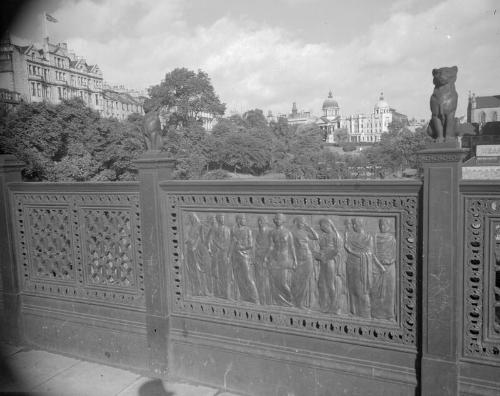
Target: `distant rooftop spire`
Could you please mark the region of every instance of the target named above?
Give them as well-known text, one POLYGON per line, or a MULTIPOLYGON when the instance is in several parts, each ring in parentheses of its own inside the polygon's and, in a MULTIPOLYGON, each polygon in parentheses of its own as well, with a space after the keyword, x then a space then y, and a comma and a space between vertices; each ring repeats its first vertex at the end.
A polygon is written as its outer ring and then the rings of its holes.
POLYGON ((382 91, 380 94, 380 96, 379 100, 384 100, 384 96, 382 91))
POLYGON ((329 93, 328 98, 333 98, 332 92, 330 89, 329 93))

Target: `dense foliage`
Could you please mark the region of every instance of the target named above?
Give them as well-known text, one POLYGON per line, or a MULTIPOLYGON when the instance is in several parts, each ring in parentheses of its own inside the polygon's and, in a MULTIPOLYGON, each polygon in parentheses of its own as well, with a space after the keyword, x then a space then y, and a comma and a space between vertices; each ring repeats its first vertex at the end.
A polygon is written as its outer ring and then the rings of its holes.
POLYGON ((198 121, 206 114, 210 114, 216 116, 222 116, 225 111, 225 104, 221 103, 215 91, 207 74, 199 69, 197 73, 185 68, 177 68, 166 74, 164 79, 160 84, 153 86, 149 89, 149 97, 144 104, 144 108, 146 112, 153 110, 164 110, 166 119, 167 126, 176 128, 181 127, 187 128, 194 121, 198 121))
MULTIPOLYGON (((176 160, 175 179, 226 179, 231 173, 258 176, 269 174, 295 179, 332 178, 336 179, 355 178, 380 178, 402 175, 405 169, 418 167, 417 152, 426 146, 430 139, 423 129, 411 133, 403 124, 395 122, 389 126, 389 132, 383 135, 381 141, 361 148, 350 142, 346 128, 335 131, 338 148, 324 145, 322 132, 315 124, 289 125, 285 119, 268 122, 261 109, 252 109, 243 114, 222 118, 226 107, 218 98, 207 74, 201 71, 195 72, 183 68, 167 73, 163 81, 149 90, 150 98, 145 101, 145 111, 158 111, 162 121, 163 151, 176 160), (209 113, 218 120, 210 133, 203 129, 201 119, 209 113)), ((134 114, 124 121, 102 118, 99 113, 88 108, 78 98, 55 105, 44 103, 21 104, 16 108, 0 115, 0 153, 12 153, 27 164, 24 174, 26 179, 56 181, 102 181, 131 180, 135 178, 133 160, 145 150, 144 115, 134 114)))
POLYGON ((56 105, 43 102, 39 103, 23 104, 3 113, 0 119, 0 149, 2 153, 13 154, 27 164, 23 172, 24 177, 29 180, 70 181, 100 181, 131 180, 135 177, 132 160, 144 151, 144 141, 142 133, 133 122, 120 122, 116 120, 103 118, 95 111, 89 108, 79 99, 71 99, 56 105))

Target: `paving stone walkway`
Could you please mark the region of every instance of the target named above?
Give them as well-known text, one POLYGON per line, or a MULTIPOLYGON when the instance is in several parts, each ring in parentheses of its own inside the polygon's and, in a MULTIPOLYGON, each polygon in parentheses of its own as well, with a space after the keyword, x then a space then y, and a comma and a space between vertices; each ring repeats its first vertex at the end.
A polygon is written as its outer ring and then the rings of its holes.
POLYGON ((0 395, 51 396, 238 396, 219 389, 182 383, 175 383, 147 377, 125 370, 38 350, 27 349, 4 344, 0 344, 2 360, 0 362, 0 395))

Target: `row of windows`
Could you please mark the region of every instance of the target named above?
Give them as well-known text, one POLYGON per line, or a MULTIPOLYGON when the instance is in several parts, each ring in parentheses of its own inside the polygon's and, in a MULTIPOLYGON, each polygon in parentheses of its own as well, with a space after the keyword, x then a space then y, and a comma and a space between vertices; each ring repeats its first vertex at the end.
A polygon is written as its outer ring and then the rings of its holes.
MULTIPOLYGON (((140 106, 133 104, 129 104, 121 103, 121 106, 122 110, 129 112, 139 112, 140 106)), ((107 108, 111 108, 118 109, 119 103, 118 101, 112 101, 106 100, 106 106, 107 108)))
POLYGON ((55 71, 56 79, 56 80, 61 81, 66 81, 66 73, 58 71, 55 71))
POLYGON ((375 142, 380 141, 380 137, 378 136, 352 136, 351 139, 352 142, 375 142))
POLYGON ((99 98, 99 94, 92 94, 87 92, 81 91, 76 91, 70 90, 64 87, 58 87, 58 95, 59 99, 65 99, 70 98, 79 97, 83 100, 89 104, 91 104, 93 98, 96 106, 98 106, 100 102, 99 98))
MULTIPOLYGON (((76 92, 65 87, 57 87, 57 98, 61 100, 69 98, 78 97, 90 104, 92 98, 92 94, 82 91, 76 91, 76 92)), ((52 99, 52 90, 47 86, 41 83, 31 82, 31 93, 32 97, 38 97, 52 99)), ((98 107, 100 101, 99 100, 99 94, 94 94, 95 103, 98 107)))
POLYGON ((352 124, 362 126, 378 126, 380 127, 381 125, 386 126, 389 124, 388 120, 385 119, 381 122, 380 120, 376 121, 361 121, 355 122, 351 121, 350 124, 352 124))
POLYGON ((66 65, 66 62, 64 58, 62 58, 54 56, 54 65, 60 68, 68 67, 66 65))
POLYGON ((47 86, 45 86, 40 83, 31 82, 31 93, 32 97, 37 97, 50 98, 51 96, 51 92, 47 88, 47 86))
POLYGON ((42 76, 46 79, 48 75, 49 71, 49 69, 38 66, 32 65, 28 65, 28 71, 29 75, 33 75, 42 76))
POLYGON ((479 120, 477 120, 481 123, 484 123, 490 121, 498 121, 498 113, 495 111, 494 111, 490 113, 490 117, 487 117, 487 114, 483 111, 482 110, 479 114, 479 120))
MULTIPOLYGON (((76 76, 72 74, 70 76, 70 85, 75 87, 75 81, 77 84, 77 86, 81 86, 91 88, 92 84, 97 89, 102 87, 102 82, 99 80, 80 76, 76 76)), ((34 65, 28 64, 28 73, 31 75, 43 76, 46 80, 50 75, 50 69, 34 65)), ((55 73, 55 77, 56 81, 67 81, 67 73, 56 70, 55 73)))

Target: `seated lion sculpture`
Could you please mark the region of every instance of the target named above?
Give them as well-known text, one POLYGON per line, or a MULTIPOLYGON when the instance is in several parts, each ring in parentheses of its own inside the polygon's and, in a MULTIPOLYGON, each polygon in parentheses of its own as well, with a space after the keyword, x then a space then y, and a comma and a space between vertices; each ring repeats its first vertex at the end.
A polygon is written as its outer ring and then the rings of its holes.
POLYGON ((145 134, 147 149, 151 151, 156 151, 161 148, 163 143, 163 139, 161 133, 161 124, 158 111, 150 111, 145 114, 144 121, 144 126, 145 134))
POLYGON ((455 84, 458 70, 457 66, 445 67, 432 70, 433 78, 433 82, 435 87, 433 93, 430 98, 430 107, 432 115, 428 131, 431 137, 439 141, 455 139, 455 114, 457 106, 458 95, 455 88, 455 84))

